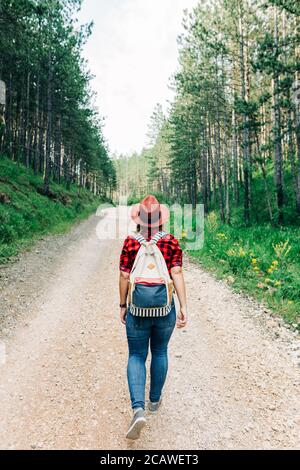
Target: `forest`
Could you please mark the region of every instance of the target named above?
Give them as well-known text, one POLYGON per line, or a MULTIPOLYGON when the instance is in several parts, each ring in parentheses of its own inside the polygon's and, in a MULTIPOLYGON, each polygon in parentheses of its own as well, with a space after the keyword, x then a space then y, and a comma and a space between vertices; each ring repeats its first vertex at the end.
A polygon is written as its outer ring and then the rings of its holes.
POLYGON ((136 169, 136 189, 142 192, 148 186, 172 199, 176 198, 194 205, 198 202, 204 203, 207 212, 214 208, 218 209, 222 221, 229 224, 237 207, 243 206, 243 222, 248 225, 259 220, 268 221, 274 224, 296 223, 300 214, 300 58, 299 25, 300 5, 297 1, 277 0, 264 1, 254 0, 216 0, 200 3, 192 13, 186 13, 184 21, 184 33, 179 38, 179 66, 170 83, 177 94, 166 116, 161 106, 157 104, 149 128, 149 144, 140 157, 140 170, 136 169), (141 189, 140 180, 145 166, 147 160, 146 178, 141 189))
POLYGON ((178 67, 170 82, 176 96, 166 112, 158 103, 149 124, 148 144, 140 154, 116 156, 116 165, 121 194, 130 193, 129 202, 137 201, 144 193, 155 192, 165 202, 175 203, 204 204, 206 215, 206 236, 203 251, 193 253, 202 264, 214 270, 236 288, 245 290, 265 300, 290 319, 298 316, 300 308, 300 242, 299 237, 300 203, 300 4, 297 0, 214 0, 200 2, 192 12, 186 12, 183 20, 184 32, 178 37, 179 57, 178 67))
POLYGON ((75 17, 81 6, 81 0, 0 0, 0 78, 6 89, 6 99, 2 105, 1 118, 0 151, 15 162, 20 163, 33 170, 34 174, 43 176, 43 194, 51 194, 50 181, 60 184, 63 180, 68 187, 73 182, 104 197, 109 195, 116 183, 114 169, 102 131, 103 123, 94 106, 93 93, 90 88, 91 75, 83 58, 82 47, 92 32, 92 24, 80 25, 75 17))
POLYGON ((100 202, 111 198, 112 192, 116 186, 116 172, 103 133, 103 120, 95 106, 95 95, 91 88, 90 82, 92 77, 83 55, 83 47, 92 32, 92 24, 81 25, 77 18, 82 4, 81 0, 0 0, 0 263, 4 262, 26 246, 31 246, 33 239, 52 232, 59 233, 69 228, 71 224, 95 211, 100 202))

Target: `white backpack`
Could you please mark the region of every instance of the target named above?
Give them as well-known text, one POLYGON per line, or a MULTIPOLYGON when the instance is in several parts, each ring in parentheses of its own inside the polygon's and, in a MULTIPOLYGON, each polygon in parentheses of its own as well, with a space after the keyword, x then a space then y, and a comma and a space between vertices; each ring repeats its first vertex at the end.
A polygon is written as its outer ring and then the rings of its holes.
POLYGON ((129 305, 130 311, 134 316, 151 317, 158 317, 168 315, 172 307, 173 293, 173 283, 170 277, 165 260, 161 252, 157 246, 157 242, 168 234, 164 232, 158 232, 148 243, 142 235, 138 234, 135 238, 141 245, 134 262, 130 275, 129 298, 129 305))

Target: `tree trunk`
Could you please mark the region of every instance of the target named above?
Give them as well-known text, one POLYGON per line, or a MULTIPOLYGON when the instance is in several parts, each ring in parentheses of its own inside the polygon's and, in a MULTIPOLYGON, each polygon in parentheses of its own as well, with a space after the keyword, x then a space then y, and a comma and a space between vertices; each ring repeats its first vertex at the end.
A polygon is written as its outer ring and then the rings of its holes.
POLYGON ((214 124, 213 129, 213 143, 214 141, 213 147, 214 151, 213 152, 212 171, 212 177, 213 197, 213 203, 215 207, 217 204, 217 181, 216 183, 217 177, 217 169, 216 171, 217 163, 216 165, 217 159, 217 144, 216 131, 216 127, 214 124))
MULTIPOLYGON (((250 158, 250 152, 249 123, 248 112, 244 110, 243 115, 243 136, 242 140, 243 160, 244 184, 244 220, 246 225, 250 225, 250 210, 251 204, 250 183, 251 179, 250 158)), ((242 100, 246 106, 248 101, 247 98, 247 81, 245 59, 245 41, 244 34, 243 13, 242 8, 240 3, 239 6, 239 21, 240 43, 240 70, 242 90, 242 100)))
POLYGON ((239 187, 238 182, 239 178, 238 171, 238 143, 237 132, 236 119, 235 110, 233 110, 232 117, 232 127, 233 131, 232 146, 232 155, 233 177, 233 192, 234 202, 237 207, 239 203, 239 187))
POLYGON ((6 114, 5 119, 6 123, 5 136, 5 142, 4 146, 9 157, 11 158, 12 156, 12 122, 13 116, 12 118, 13 98, 12 76, 12 74, 10 71, 9 77, 7 93, 6 102, 7 100, 6 110, 6 114))
POLYGON ((271 203, 271 199, 267 181, 267 176, 265 166, 263 162, 261 161, 260 165, 261 167, 264 183, 265 190, 267 202, 268 209, 270 221, 272 224, 273 220, 273 215, 271 203))
POLYGON ((40 120, 40 77, 38 74, 37 80, 36 99, 35 120, 34 141, 33 148, 34 146, 34 154, 33 167, 35 175, 37 175, 38 171, 39 161, 39 128, 41 124, 39 118, 40 120))
POLYGON ((52 127, 52 87, 53 73, 52 60, 51 55, 49 55, 48 72, 48 78, 47 101, 47 124, 46 147, 46 159, 45 164, 44 187, 44 193, 47 194, 49 193, 50 178, 51 162, 51 149, 52 127))
POLYGON ((38 163, 39 169, 40 174, 44 171, 45 151, 45 135, 46 121, 45 123, 46 118, 45 113, 41 110, 40 109, 39 128, 39 152, 38 150, 39 158, 38 163))
MULTIPOLYGON (((295 180, 296 202, 296 206, 297 212, 300 216, 300 104, 299 100, 295 100, 295 106, 294 110, 295 118, 295 129, 296 141, 297 153, 295 165, 295 180)), ((295 78, 296 87, 300 88, 300 73, 296 71, 295 78)), ((300 34, 299 27, 299 18, 297 17, 295 21, 295 28, 298 34, 300 34)), ((300 58, 300 46, 298 46, 295 51, 296 55, 296 58, 299 62, 300 58)), ((295 89, 295 95, 296 91, 299 96, 300 91, 295 89)))
POLYGON ((54 151, 55 157, 55 169, 54 173, 55 175, 55 179, 58 184, 60 184, 61 176, 61 144, 62 140, 61 133, 61 118, 58 114, 56 117, 55 142, 55 147, 54 151))
POLYGON ((26 112, 24 112, 25 119, 24 128, 24 141, 25 161, 25 165, 28 169, 29 168, 30 164, 30 125, 29 121, 30 117, 30 79, 31 75, 29 71, 27 73, 26 100, 26 112))
POLYGON ((216 160, 217 166, 217 179, 218 185, 219 201, 220 217, 222 222, 224 223, 225 221, 224 200, 223 193, 222 166, 221 143, 221 130, 219 110, 219 106, 217 103, 217 120, 216 143, 216 154, 217 162, 216 160))
MULTIPOLYGON (((273 94, 274 116, 274 142, 275 164, 275 178, 277 198, 278 216, 278 223, 279 225, 283 224, 283 209, 284 203, 283 180, 283 171, 282 142, 281 131, 282 127, 281 122, 280 94, 279 86, 279 75, 276 69, 273 76, 273 94)), ((278 16, 276 6, 274 9, 274 34, 275 46, 277 50, 277 57, 279 53, 278 48, 278 16)))
POLYGON ((208 154, 207 155, 207 195, 208 201, 207 206, 208 204, 207 210, 209 210, 211 206, 211 175, 212 161, 211 134, 211 126, 209 120, 208 123, 208 133, 207 150, 208 154))

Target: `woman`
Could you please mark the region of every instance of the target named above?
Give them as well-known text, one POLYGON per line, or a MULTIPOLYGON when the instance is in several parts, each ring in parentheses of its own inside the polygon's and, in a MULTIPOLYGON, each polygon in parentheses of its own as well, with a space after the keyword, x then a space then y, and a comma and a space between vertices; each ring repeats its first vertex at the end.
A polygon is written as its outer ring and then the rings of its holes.
MULTIPOLYGON (((133 418, 128 430, 126 437, 130 439, 137 439, 146 423, 145 414, 145 397, 146 369, 145 364, 150 346, 152 356, 150 371, 151 382, 148 408, 150 412, 156 412, 161 404, 161 394, 167 376, 168 364, 167 348, 176 323, 178 328, 184 328, 187 323, 187 313, 185 285, 182 270, 182 251, 177 240, 172 234, 164 234, 157 242, 157 246, 162 254, 179 300, 180 308, 176 319, 174 299, 172 297, 171 310, 167 315, 158 317, 139 317, 132 314, 127 304, 130 274, 137 254, 141 246, 139 241, 133 236, 128 236, 124 243, 120 259, 120 280, 119 284, 120 296, 120 313, 121 321, 126 327, 129 352, 127 375, 133 414, 133 418)), ((137 225, 137 232, 149 242, 157 233, 162 231, 162 227, 169 217, 169 211, 166 206, 160 204, 155 197, 150 195, 145 198, 140 204, 133 206, 130 216, 137 225)))

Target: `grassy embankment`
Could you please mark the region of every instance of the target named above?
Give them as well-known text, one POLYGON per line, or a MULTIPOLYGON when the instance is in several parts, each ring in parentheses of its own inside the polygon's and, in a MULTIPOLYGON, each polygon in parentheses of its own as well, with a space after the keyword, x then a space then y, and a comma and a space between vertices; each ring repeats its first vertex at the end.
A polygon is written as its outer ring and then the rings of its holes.
POLYGON ((299 227, 285 227, 279 228, 266 224, 249 227, 221 225, 215 211, 207 216, 205 227, 205 241, 204 246, 201 250, 189 253, 200 262, 203 267, 215 273, 218 278, 225 278, 230 285, 237 291, 242 291, 265 303, 271 309, 282 316, 286 322, 293 324, 294 328, 300 329, 300 319, 300 252, 299 227))
MULTIPOLYGON (((270 223, 265 194, 265 184, 259 174, 254 174, 253 183, 253 195, 252 224, 248 228, 243 223, 243 216, 242 197, 240 205, 232 210, 231 225, 221 224, 217 210, 212 212, 206 217, 205 226, 205 241, 204 246, 201 250, 191 253, 205 268, 211 270, 220 278, 225 278, 235 290, 244 292, 263 302, 276 313, 281 315, 285 321, 291 324, 300 331, 300 238, 299 219, 296 214, 291 175, 287 174, 285 184, 286 205, 285 210, 285 225, 281 227, 270 223)), ((273 174, 270 168, 267 183, 269 190, 270 204, 274 220, 276 220, 276 200, 273 174)))
POLYGON ((0 161, 0 263, 3 263, 22 250, 31 246, 33 241, 47 234, 63 233, 74 223, 85 218, 97 209, 101 200, 82 187, 79 192, 77 185, 72 185, 68 191, 63 185, 51 184, 51 198, 40 194, 43 184, 42 177, 34 175, 32 171, 1 156, 0 161))

